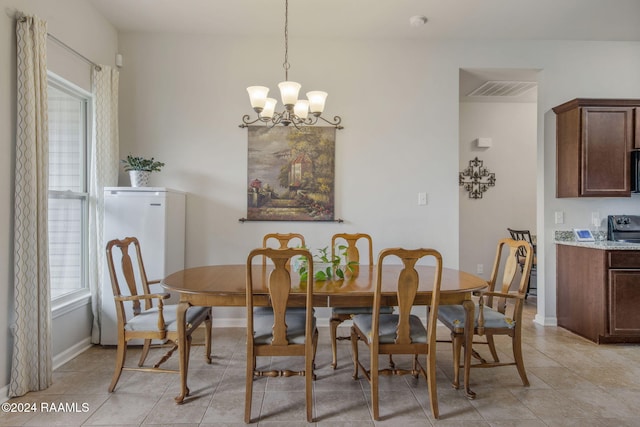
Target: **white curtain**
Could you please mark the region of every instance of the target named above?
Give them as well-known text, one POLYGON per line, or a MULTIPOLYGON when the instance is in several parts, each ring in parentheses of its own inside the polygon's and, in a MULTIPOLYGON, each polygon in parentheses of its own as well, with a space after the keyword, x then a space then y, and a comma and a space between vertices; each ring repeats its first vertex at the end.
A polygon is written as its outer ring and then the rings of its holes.
POLYGON ((94 103, 94 136, 91 151, 90 167, 89 210, 89 263, 90 285, 92 296, 93 325, 92 330, 92 343, 100 343, 101 311, 103 280, 102 274, 105 262, 105 244, 103 236, 103 187, 117 186, 119 165, 118 110, 118 91, 119 71, 101 64, 100 68, 94 67, 92 79, 94 103))
POLYGON ((46 389, 52 382, 51 325, 49 265, 48 258, 48 143, 46 49, 47 27, 46 22, 34 16, 24 16, 19 18, 16 25, 17 43, 17 115, 16 138, 14 234, 14 299, 15 321, 13 328, 13 350, 9 391, 9 397, 21 396, 28 392, 46 389))

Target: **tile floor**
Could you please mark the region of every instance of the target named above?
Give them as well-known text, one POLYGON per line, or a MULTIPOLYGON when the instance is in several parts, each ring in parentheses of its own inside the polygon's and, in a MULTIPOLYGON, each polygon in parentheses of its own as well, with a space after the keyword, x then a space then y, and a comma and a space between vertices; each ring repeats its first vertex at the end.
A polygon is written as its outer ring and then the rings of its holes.
MULTIPOLYGON (((339 365, 336 371, 331 370, 328 328, 321 328, 317 365, 317 379, 314 384, 314 415, 317 426, 346 426, 401 425, 405 427, 432 425, 455 426, 608 426, 639 426, 640 419, 640 345, 614 345, 598 346, 560 328, 538 326, 532 322, 535 309, 535 298, 529 298, 524 325, 524 353, 530 387, 523 387, 514 367, 472 370, 471 384, 479 397, 472 401, 450 386, 452 372, 450 344, 439 343, 437 348, 440 419, 435 421, 430 413, 424 378, 417 381, 410 376, 381 378, 381 421, 373 422, 370 414, 368 383, 351 379, 350 342, 342 341, 339 345, 339 365)), ((243 425, 245 366, 244 330, 240 328, 214 329, 214 360, 211 366, 203 362, 203 347, 193 348, 188 381, 192 395, 183 405, 176 405, 173 400, 178 391, 178 375, 124 372, 115 393, 106 392, 112 373, 115 349, 96 346, 56 370, 53 386, 44 392, 31 393, 12 401, 39 405, 44 402, 54 406, 67 405, 76 412, 0 414, 0 426, 129 426, 152 425, 193 426, 222 426, 243 425)), ((253 421, 261 426, 305 425, 303 378, 257 379, 254 390, 253 421)), ((505 360, 511 358, 508 341, 500 340, 500 350, 505 360)), ((448 332, 443 326, 438 335, 445 339, 448 332)), ((133 362, 138 350, 128 352, 133 362)), ((175 366, 178 360, 174 356, 169 363, 175 366)))

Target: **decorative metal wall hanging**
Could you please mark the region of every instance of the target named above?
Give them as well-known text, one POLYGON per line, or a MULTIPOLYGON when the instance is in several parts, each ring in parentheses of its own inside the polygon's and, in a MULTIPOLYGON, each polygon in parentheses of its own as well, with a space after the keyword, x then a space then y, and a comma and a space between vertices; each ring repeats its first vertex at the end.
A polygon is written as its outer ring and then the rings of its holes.
POLYGON ((465 190, 469 192, 469 198, 478 199, 483 197, 483 193, 488 190, 489 187, 495 186, 496 179, 495 177, 495 173, 490 173, 488 169, 483 166, 483 162, 476 157, 475 159, 469 161, 469 167, 463 171, 459 173, 459 185, 464 187, 465 190))

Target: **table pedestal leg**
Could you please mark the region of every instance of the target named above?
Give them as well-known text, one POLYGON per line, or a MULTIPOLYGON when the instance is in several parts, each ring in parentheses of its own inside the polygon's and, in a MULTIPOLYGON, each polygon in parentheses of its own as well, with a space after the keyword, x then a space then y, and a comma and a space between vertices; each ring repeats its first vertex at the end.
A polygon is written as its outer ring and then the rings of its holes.
POLYGON ((180 381, 180 394, 174 398, 177 403, 182 403, 189 392, 187 385, 188 361, 188 353, 186 331, 186 312, 189 307, 189 303, 184 302, 180 302, 177 307, 176 316, 178 335, 179 359, 180 381))
POLYGON ((464 386, 466 398, 475 399, 476 393, 471 390, 469 384, 471 364, 472 345, 473 341, 475 318, 474 319, 475 304, 470 300, 463 301, 463 307, 465 311, 464 342, 464 386))

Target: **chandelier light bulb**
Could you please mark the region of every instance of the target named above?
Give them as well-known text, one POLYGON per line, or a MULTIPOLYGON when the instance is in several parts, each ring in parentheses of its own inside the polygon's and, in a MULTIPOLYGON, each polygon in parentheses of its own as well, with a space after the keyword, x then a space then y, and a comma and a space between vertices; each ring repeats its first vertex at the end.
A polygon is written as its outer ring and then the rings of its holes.
POLYGON ((259 114, 261 118, 271 119, 273 117, 275 110, 277 102, 277 100, 273 98, 266 98, 264 107, 260 114, 259 114))
POLYGON ((269 90, 269 88, 262 86, 251 86, 247 88, 247 92, 249 93, 250 101, 252 107, 256 112, 260 113, 265 106, 265 104, 269 90))
POLYGON ((298 100, 295 105, 294 108, 294 114, 300 118, 301 119, 305 119, 308 117, 309 109, 309 101, 307 100, 298 100))
POLYGON ((284 105, 289 109, 295 105, 298 99, 298 94, 301 87, 300 83, 289 81, 285 81, 278 84, 281 94, 281 98, 284 105))
POLYGON ((311 91, 306 94, 309 101, 310 108, 310 112, 315 115, 321 114, 324 110, 326 99, 328 95, 327 92, 319 91, 311 91))

